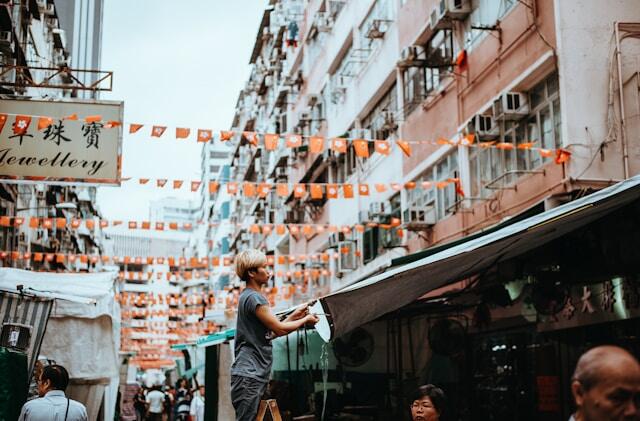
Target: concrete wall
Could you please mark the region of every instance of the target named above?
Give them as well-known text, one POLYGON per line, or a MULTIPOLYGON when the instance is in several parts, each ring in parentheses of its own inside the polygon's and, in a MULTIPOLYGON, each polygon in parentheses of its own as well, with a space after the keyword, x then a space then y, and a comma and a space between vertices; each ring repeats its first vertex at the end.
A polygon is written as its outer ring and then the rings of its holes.
MULTIPOLYGON (((572 159, 568 167, 568 176, 592 179, 622 179, 625 175, 623 170, 621 116, 616 61, 614 55, 615 48, 614 31, 615 22, 640 22, 640 3, 636 0, 612 0, 604 2, 596 0, 583 0, 561 1, 556 0, 554 6, 558 44, 558 59, 560 74, 560 93, 563 123, 562 127, 565 146, 572 151, 572 159), (608 111, 615 107, 617 124, 608 120, 608 111), (602 161, 598 149, 603 142, 607 142, 602 161)), ((625 112, 628 123, 626 134, 630 148, 630 176, 640 172, 640 139, 638 121, 640 110, 638 99, 638 78, 637 73, 640 69, 640 39, 626 39, 622 44, 621 53, 625 100, 625 112)))

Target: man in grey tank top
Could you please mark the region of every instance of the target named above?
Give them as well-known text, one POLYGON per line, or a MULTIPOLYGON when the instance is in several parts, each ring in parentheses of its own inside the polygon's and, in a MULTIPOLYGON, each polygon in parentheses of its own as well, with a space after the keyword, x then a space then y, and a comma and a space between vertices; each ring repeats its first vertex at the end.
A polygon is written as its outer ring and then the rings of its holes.
POLYGON ((242 252, 235 258, 237 275, 247 284, 240 296, 238 307, 235 342, 235 360, 231 368, 231 400, 236 412, 236 421, 255 421, 260 400, 266 389, 271 371, 272 359, 272 350, 271 339, 288 334, 308 324, 315 324, 319 320, 316 316, 309 314, 307 304, 300 306, 282 322, 270 310, 268 300, 260 293, 262 286, 267 285, 271 275, 267 268, 267 257, 258 250, 250 249, 242 252))

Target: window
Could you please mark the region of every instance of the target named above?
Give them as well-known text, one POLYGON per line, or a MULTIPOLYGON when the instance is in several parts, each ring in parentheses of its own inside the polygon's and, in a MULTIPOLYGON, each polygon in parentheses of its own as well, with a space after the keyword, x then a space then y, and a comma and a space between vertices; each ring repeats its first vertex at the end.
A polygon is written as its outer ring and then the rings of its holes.
POLYGON ((472 8, 472 12, 469 17, 465 22, 465 49, 470 50, 490 31, 487 30, 477 29, 483 27, 491 27, 496 25, 497 21, 507 14, 518 1, 516 0, 471 0, 472 8))
POLYGON ((369 114, 362 120, 361 125, 366 129, 371 131, 371 136, 375 139, 379 139, 384 140, 389 138, 397 129, 397 97, 396 84, 394 83, 373 108, 369 114))
MULTIPOLYGON (((366 229, 363 235, 362 240, 363 260, 365 264, 385 253, 386 250, 401 245, 401 238, 397 233, 397 228, 384 229, 377 227, 371 227, 366 229)), ((388 203, 390 207, 388 212, 379 219, 381 223, 388 224, 392 218, 401 218, 401 199, 399 193, 392 197, 388 203)))
POLYGON ((354 148, 352 144, 350 143, 346 153, 342 154, 338 154, 334 162, 332 172, 333 170, 333 182, 338 183, 344 183, 356 169, 357 161, 354 148))
POLYGON ((211 165, 209 169, 209 173, 213 174, 217 174, 221 168, 220 165, 211 165))
POLYGON ((530 109, 529 115, 520 120, 498 122, 500 126, 500 142, 514 144, 514 149, 506 150, 491 148, 469 148, 469 160, 471 180, 471 198, 487 198, 495 188, 513 183, 523 174, 536 169, 553 158, 541 158, 539 152, 525 149, 518 149, 518 145, 531 142, 540 147, 550 149, 556 149, 562 145, 561 136, 561 116, 558 89, 558 75, 554 73, 533 87, 528 93, 530 109))
POLYGON ((454 183, 450 183, 444 188, 437 188, 435 183, 452 178, 459 178, 459 173, 458 156, 457 151, 453 151, 437 163, 423 172, 419 177, 414 180, 417 184, 416 188, 407 191, 407 209, 414 207, 423 208, 431 206, 435 208, 437 220, 443 219, 454 212, 457 201, 457 198, 454 183), (429 182, 433 183, 431 188, 422 188, 422 182, 429 182))
POLYGON ((210 158, 213 159, 225 159, 229 156, 228 152, 224 151, 211 151, 210 154, 210 158))

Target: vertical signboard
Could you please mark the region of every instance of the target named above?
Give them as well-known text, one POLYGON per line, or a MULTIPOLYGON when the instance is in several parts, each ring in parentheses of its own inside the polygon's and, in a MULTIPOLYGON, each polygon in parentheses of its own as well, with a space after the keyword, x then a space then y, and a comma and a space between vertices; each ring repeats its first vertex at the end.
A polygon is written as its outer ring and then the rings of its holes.
POLYGON ((4 181, 26 182, 30 181, 64 183, 82 183, 120 185, 121 176, 121 162, 123 102, 106 101, 28 100, 24 99, 10 100, 2 99, 0 103, 0 179, 4 181))

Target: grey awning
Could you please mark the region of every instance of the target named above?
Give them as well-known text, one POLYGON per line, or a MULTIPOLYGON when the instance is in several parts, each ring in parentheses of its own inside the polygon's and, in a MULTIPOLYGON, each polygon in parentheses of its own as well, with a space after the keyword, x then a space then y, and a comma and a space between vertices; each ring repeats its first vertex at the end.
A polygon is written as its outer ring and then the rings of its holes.
POLYGON ((582 198, 481 236, 473 238, 406 265, 394 268, 324 297, 320 300, 326 313, 330 314, 332 339, 381 316, 411 303, 427 293, 450 283, 464 279, 500 262, 523 254, 590 223, 640 198, 640 175, 582 198))

